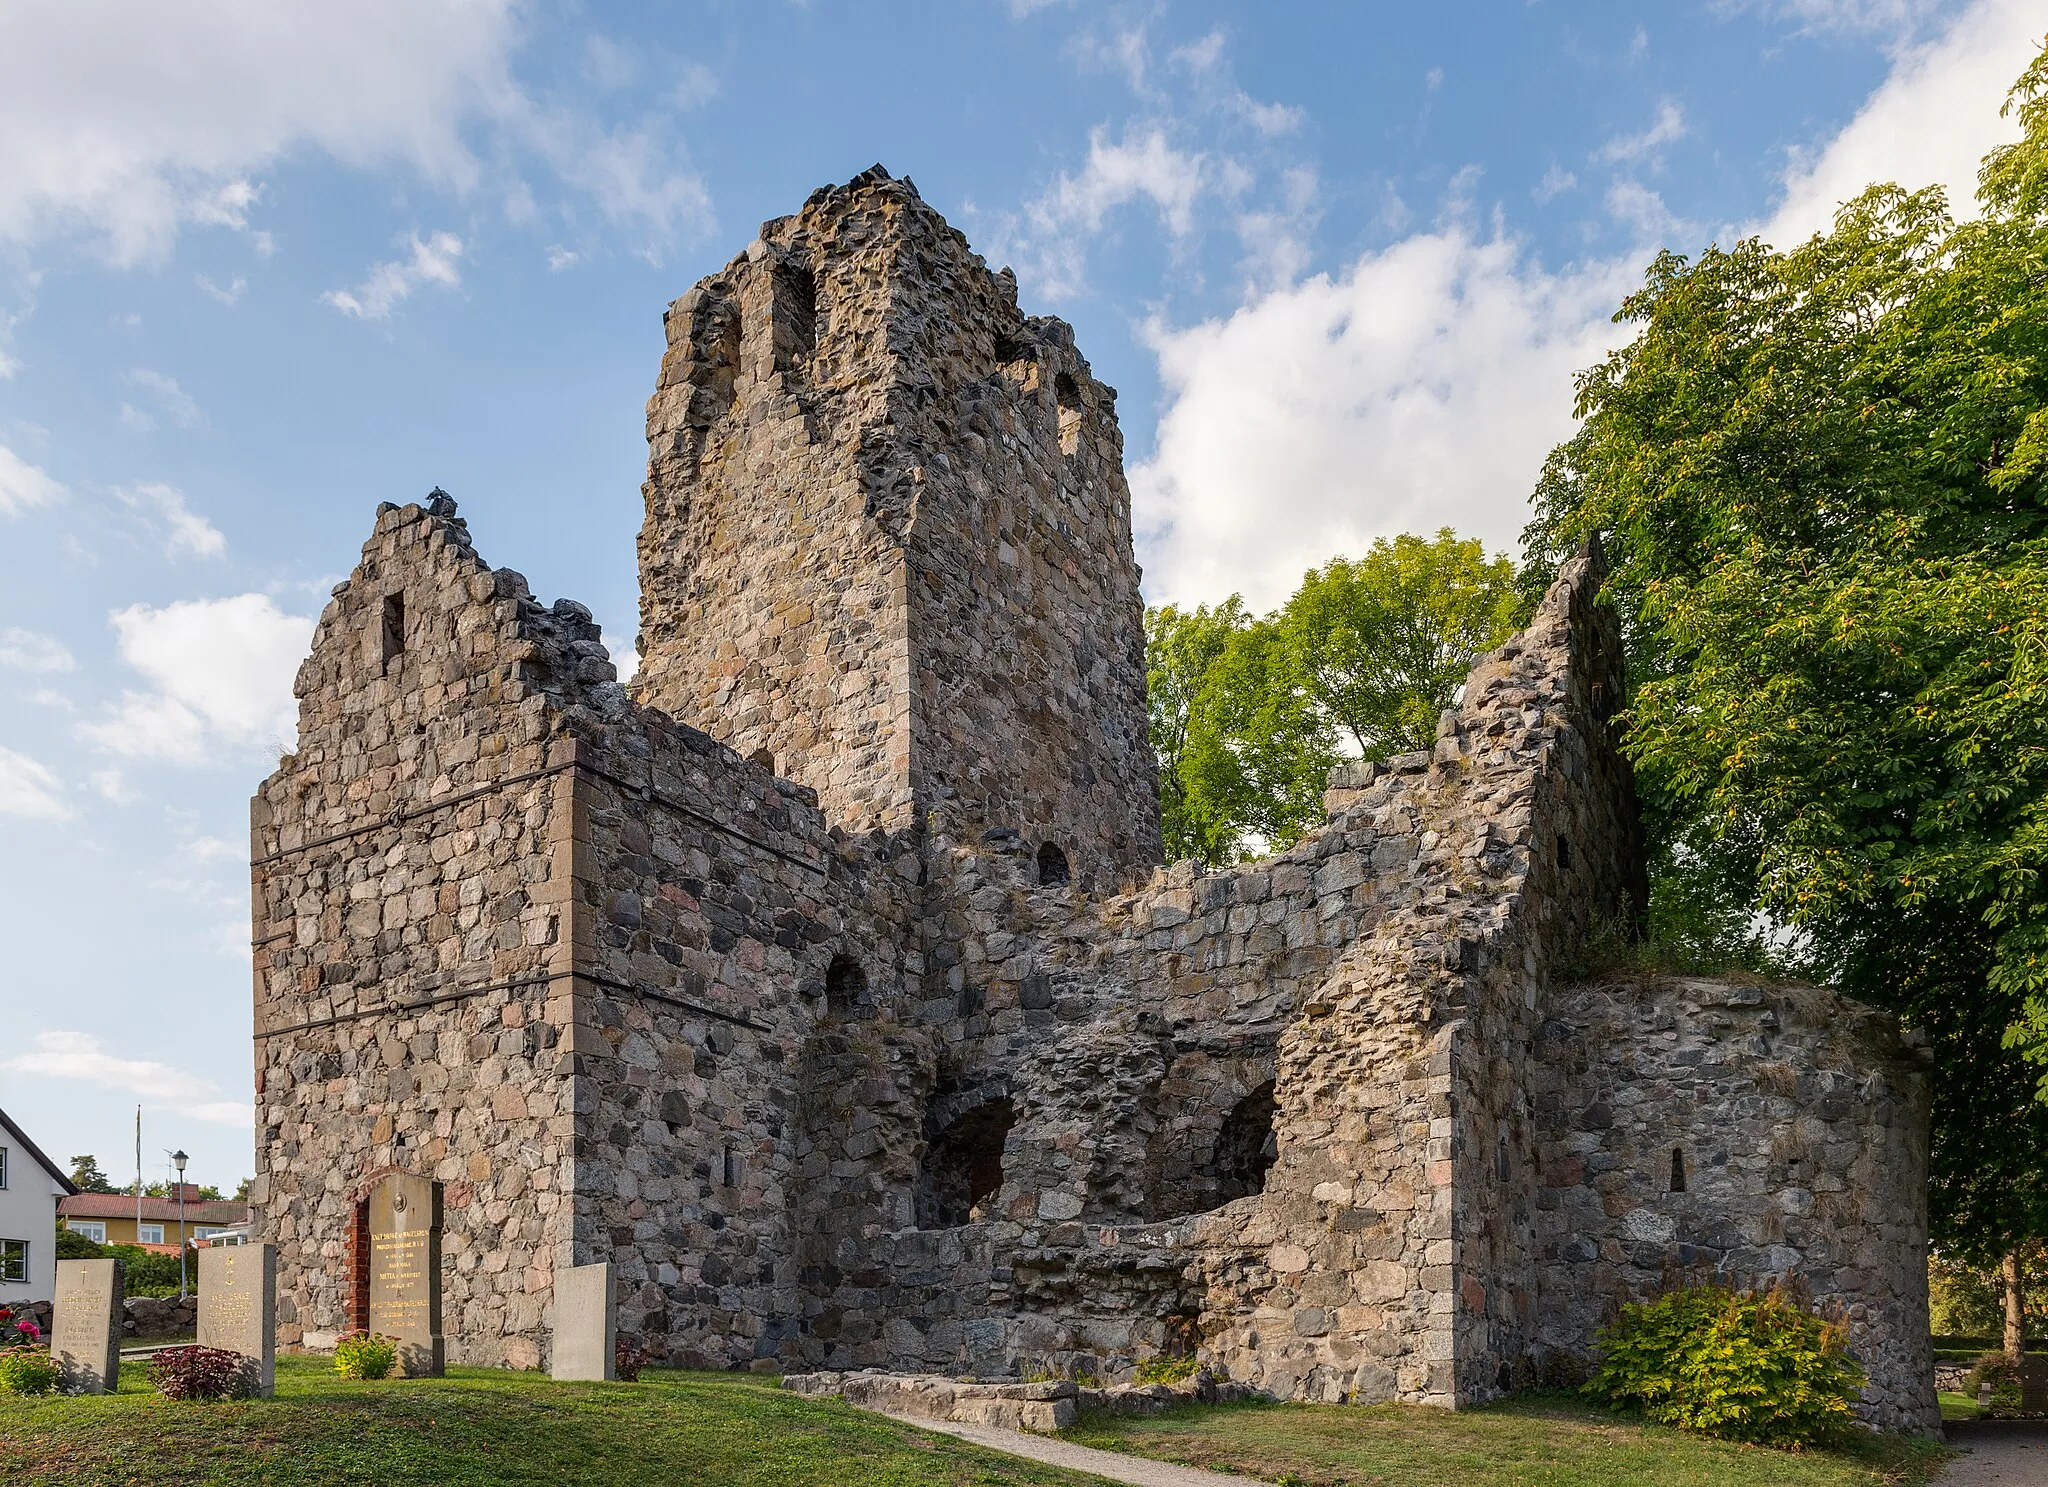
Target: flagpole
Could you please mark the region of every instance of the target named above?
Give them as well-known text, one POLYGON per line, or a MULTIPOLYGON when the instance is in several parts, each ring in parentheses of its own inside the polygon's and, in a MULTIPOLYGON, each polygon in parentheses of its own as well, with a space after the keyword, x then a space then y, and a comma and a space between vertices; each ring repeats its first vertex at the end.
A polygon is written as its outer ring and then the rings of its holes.
POLYGON ((135 1200, 136 1204, 135 1217, 136 1226, 135 1241, 138 1245, 141 1239, 142 1197, 143 1186, 142 1171, 141 1108, 139 1103, 136 1110, 135 1129, 135 1200))

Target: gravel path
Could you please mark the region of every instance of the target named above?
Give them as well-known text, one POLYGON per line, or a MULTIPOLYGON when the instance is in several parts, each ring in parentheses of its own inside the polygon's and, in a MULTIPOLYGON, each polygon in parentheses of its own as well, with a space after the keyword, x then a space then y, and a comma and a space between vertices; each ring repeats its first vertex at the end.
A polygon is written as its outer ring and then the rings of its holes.
POLYGON ((1256 1480, 1075 1445, 1050 1438, 996 1427, 891 1414, 891 1418, 920 1429, 944 1433, 990 1449, 1073 1470, 1081 1471, 1133 1487, 1248 1487, 1256 1480))
POLYGON ((1954 1423, 1947 1430, 1949 1445, 1969 1453, 1956 1460, 1938 1479, 1939 1487, 2048 1487, 2048 1425, 2035 1421, 1989 1421, 1954 1423))

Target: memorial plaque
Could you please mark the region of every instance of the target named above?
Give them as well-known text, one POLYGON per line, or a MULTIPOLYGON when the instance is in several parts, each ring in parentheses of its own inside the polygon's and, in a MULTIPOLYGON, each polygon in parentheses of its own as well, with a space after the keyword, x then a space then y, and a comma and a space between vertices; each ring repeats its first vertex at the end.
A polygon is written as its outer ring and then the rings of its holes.
POLYGON ((555 1273, 551 1365, 551 1376, 558 1380, 611 1380, 616 1378, 616 1310, 612 1266, 609 1262, 561 1269, 555 1273))
POLYGON ((276 1245, 211 1246, 198 1252, 197 1344, 241 1353, 250 1360, 247 1369, 253 1395, 270 1398, 275 1390, 276 1245))
POLYGON ((111 1393, 117 1390, 124 1311, 124 1265, 120 1260, 100 1259, 57 1261, 51 1337, 51 1353, 60 1371, 61 1385, 67 1392, 89 1394, 111 1393))
POLYGON ((398 1339, 398 1374, 411 1377, 441 1375, 445 1366, 445 1344, 442 1332, 440 1272, 441 1260, 442 1198, 440 1183, 398 1173, 379 1180, 369 1199, 369 1330, 398 1339))

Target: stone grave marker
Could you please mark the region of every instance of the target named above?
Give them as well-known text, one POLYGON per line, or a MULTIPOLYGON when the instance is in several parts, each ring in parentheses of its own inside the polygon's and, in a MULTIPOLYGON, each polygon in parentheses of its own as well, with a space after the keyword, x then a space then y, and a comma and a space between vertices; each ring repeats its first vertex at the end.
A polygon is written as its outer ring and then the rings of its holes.
POLYGON ((407 1174, 392 1174, 380 1180, 371 1192, 369 1203, 370 1262, 368 1328, 398 1340, 397 1374, 408 1377, 439 1376, 445 1369, 445 1343, 442 1331, 441 1284, 442 1189, 440 1183, 407 1174))
POLYGON ((242 1353, 247 1359, 252 1393, 263 1398, 275 1393, 276 1245, 211 1246, 198 1252, 197 1344, 242 1353))
POLYGON ((551 1365, 551 1376, 558 1380, 611 1380, 616 1378, 616 1310, 612 1265, 608 1262, 560 1269, 555 1273, 551 1365))
POLYGON ((111 1393, 117 1390, 124 1309, 124 1264, 117 1259, 57 1261, 51 1342, 52 1356, 60 1370, 62 1387, 68 1392, 90 1394, 111 1393))

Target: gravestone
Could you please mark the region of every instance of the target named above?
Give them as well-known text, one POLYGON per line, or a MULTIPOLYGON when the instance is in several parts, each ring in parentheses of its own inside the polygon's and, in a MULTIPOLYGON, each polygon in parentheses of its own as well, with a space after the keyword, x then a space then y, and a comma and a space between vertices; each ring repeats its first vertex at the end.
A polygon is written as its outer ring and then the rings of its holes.
POLYGON ((382 1178, 370 1192, 368 1221, 370 1248, 368 1330, 395 1338, 398 1344, 397 1374, 410 1377, 439 1376, 445 1369, 445 1345, 442 1329, 440 1272, 441 1268, 442 1195, 440 1183, 403 1173, 382 1178))
POLYGON ((558 1380, 611 1380, 616 1378, 616 1306, 610 1262, 560 1269, 555 1274, 551 1366, 551 1376, 558 1380))
POLYGON ((197 1344, 242 1353, 249 1361, 247 1367, 252 1393, 260 1398, 273 1396, 275 1385, 276 1274, 277 1250, 272 1244, 209 1247, 198 1252, 197 1344))
POLYGON ((117 1259, 58 1261, 56 1268, 56 1285, 52 1321, 51 1352, 61 1374, 61 1385, 67 1392, 89 1394, 112 1393, 117 1389, 124 1308, 124 1265, 117 1259))

